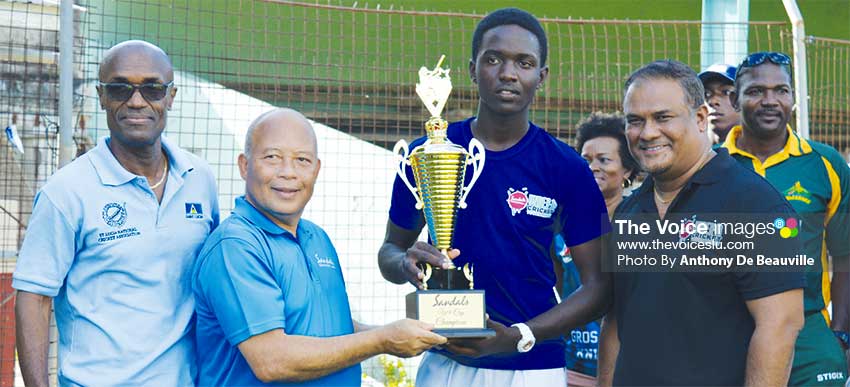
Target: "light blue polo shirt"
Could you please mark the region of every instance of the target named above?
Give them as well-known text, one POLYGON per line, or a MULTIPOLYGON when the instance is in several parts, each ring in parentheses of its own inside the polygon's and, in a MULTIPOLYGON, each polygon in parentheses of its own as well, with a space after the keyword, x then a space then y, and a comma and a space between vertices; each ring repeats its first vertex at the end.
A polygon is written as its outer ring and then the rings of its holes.
POLYGON ((59 385, 192 386, 196 374, 192 320, 194 305, 190 281, 191 270, 202 244, 219 219, 215 180, 207 164, 199 158, 181 149, 163 137, 162 144, 169 158, 169 173, 162 202, 158 203, 145 178, 131 173, 122 167, 107 146, 109 138, 101 139, 96 147, 55 173, 36 195, 33 211, 13 277, 13 287, 19 290, 53 297, 59 336, 59 385))
POLYGON ((241 197, 236 199, 234 212, 210 236, 200 254, 192 279, 196 298, 199 386, 257 386, 264 385, 287 386, 360 386, 360 365, 355 365, 318 379, 302 383, 285 383, 265 384, 256 378, 237 346, 248 338, 276 329, 283 329, 287 335, 330 337, 353 333, 353 325, 342 273, 336 251, 326 233, 318 226, 301 218, 297 227, 297 238, 271 221, 241 197))

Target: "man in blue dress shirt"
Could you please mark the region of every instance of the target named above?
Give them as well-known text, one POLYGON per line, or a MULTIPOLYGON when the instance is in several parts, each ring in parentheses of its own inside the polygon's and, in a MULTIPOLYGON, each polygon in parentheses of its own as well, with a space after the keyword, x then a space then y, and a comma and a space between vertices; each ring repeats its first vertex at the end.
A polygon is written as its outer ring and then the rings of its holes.
POLYGON ((326 233, 317 225, 300 217, 311 196, 321 165, 318 155, 316 138, 311 125, 301 113, 288 109, 277 109, 261 115, 248 128, 244 153, 239 156, 239 166, 242 178, 246 181, 246 195, 237 199, 234 211, 210 237, 201 252, 192 279, 197 302, 197 334, 200 371, 198 385, 223 386, 285 385, 338 386, 359 386, 361 375, 359 362, 382 352, 404 357, 414 356, 436 345, 445 343, 446 339, 430 331, 430 325, 414 320, 401 320, 383 327, 369 327, 352 320, 341 267, 336 251, 326 233))

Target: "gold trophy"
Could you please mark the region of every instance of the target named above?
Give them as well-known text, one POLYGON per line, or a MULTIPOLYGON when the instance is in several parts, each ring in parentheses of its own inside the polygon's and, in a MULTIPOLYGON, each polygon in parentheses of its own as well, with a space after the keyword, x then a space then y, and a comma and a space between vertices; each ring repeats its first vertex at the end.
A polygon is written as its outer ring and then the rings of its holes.
POLYGON ((407 316, 435 325, 434 331, 446 337, 482 337, 495 335, 495 331, 486 328, 484 290, 474 290, 473 266, 468 263, 460 267, 455 267, 447 255, 452 243, 457 210, 466 208, 466 197, 483 170, 485 158, 485 149, 479 141, 473 138, 470 142, 468 150, 449 141, 447 137, 448 122, 439 117, 452 90, 449 70, 440 67, 444 59, 443 54, 433 71, 421 66, 416 91, 431 115, 425 125, 427 136, 426 142, 410 151, 406 141, 400 139, 393 148, 398 160, 397 173, 416 199, 416 209, 423 210, 431 243, 442 252, 449 265, 448 270, 426 264, 419 265, 424 273, 424 289, 406 295, 407 316), (467 165, 472 165, 472 174, 469 184, 464 187, 464 179, 467 165), (407 165, 412 168, 416 184, 415 189, 407 177, 407 165))

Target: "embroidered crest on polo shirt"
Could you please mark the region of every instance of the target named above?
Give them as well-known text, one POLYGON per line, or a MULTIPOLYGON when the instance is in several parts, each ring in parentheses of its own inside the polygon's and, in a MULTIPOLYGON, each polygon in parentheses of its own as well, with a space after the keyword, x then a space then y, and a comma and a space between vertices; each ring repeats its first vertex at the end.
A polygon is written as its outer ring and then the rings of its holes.
POLYGON ((321 258, 317 255, 319 254, 314 254, 314 257, 319 267, 329 268, 334 269, 336 268, 334 261, 330 258, 324 257, 326 258, 321 258))
MULTIPOLYGON (((118 228, 124 226, 127 220, 128 216, 126 208, 126 203, 119 204, 115 202, 110 202, 105 205, 102 210, 102 218, 107 225, 114 228, 118 228)), ((103 243, 124 238, 136 236, 141 234, 136 227, 130 227, 116 230, 98 233, 97 243, 103 243)))
POLYGON ((812 194, 806 189, 801 185, 800 181, 798 181, 792 186, 783 192, 786 200, 791 201, 800 201, 806 204, 810 204, 812 201, 812 194))
POLYGON ((120 227, 124 225, 127 219, 126 204, 119 204, 114 202, 110 202, 103 207, 102 214, 103 219, 108 226, 115 227, 120 227))
POLYGON ((530 193, 527 187, 523 187, 520 191, 510 187, 507 191, 508 196, 506 201, 508 206, 511 211, 512 217, 524 211, 529 215, 545 218, 551 218, 557 208, 557 202, 555 199, 530 193))
POLYGON ((184 203, 185 209, 185 218, 190 219, 204 219, 203 210, 201 203, 192 203, 186 202, 188 203, 184 203))

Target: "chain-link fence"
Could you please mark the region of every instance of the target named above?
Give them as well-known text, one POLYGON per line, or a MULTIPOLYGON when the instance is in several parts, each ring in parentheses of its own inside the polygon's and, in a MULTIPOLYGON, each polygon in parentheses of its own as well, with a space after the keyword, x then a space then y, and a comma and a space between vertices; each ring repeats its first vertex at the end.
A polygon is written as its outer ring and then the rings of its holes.
POLYGON ((0 75, 0 122, 5 129, 0 146, 0 387, 15 385, 15 342, 14 293, 11 287, 11 276, 28 221, 35 192, 57 168, 58 50, 58 7, 40 2, 5 2, 0 3, 0 75))
MULTIPOLYGON (((79 0, 75 91, 76 139, 82 152, 91 147, 93 140, 109 133, 94 90, 98 63, 106 48, 126 39, 143 39, 161 46, 174 60, 178 91, 165 133, 183 147, 205 158, 216 172, 224 218, 245 188, 234 165, 249 121, 273 106, 291 106, 316 121, 323 166, 316 192, 305 216, 325 228, 339 250, 355 318, 374 325, 403 318, 403 295, 413 289, 386 283, 378 272, 376 255, 384 234, 394 169, 391 147, 399 139, 411 140, 423 134, 423 123, 428 115, 413 91, 419 66, 432 67, 443 53, 455 84, 444 115, 451 121, 474 115, 478 96, 468 74, 472 32, 481 15, 397 10, 389 6, 373 9, 261 0, 204 1, 200 0, 79 0)), ((0 1, 0 27, 10 32, 0 35, 3 78, 0 84, 0 121, 15 124, 25 152, 21 155, 8 140, 0 140, 0 302, 0 386, 10 385, 14 363, 14 326, 10 280, 36 189, 56 169, 57 52, 58 8, 49 4, 0 1)), ((699 68, 701 22, 543 19, 549 38, 550 77, 533 106, 532 119, 567 143, 574 143, 574 125, 594 110, 612 111, 620 109, 623 79, 640 65, 659 58, 673 58, 699 68)), ((848 150, 850 43, 814 38, 808 42, 813 137, 848 150)), ((748 24, 750 50, 792 51, 790 28, 786 22, 756 22, 748 24)), ((371 360, 364 367, 365 374, 383 381, 391 368, 371 360)), ((402 368, 412 378, 416 358, 402 368)))
POLYGON ((809 77, 808 93, 810 104, 810 132, 813 139, 832 145, 844 155, 846 159, 850 159, 850 41, 810 37, 807 42, 807 61, 809 77))

